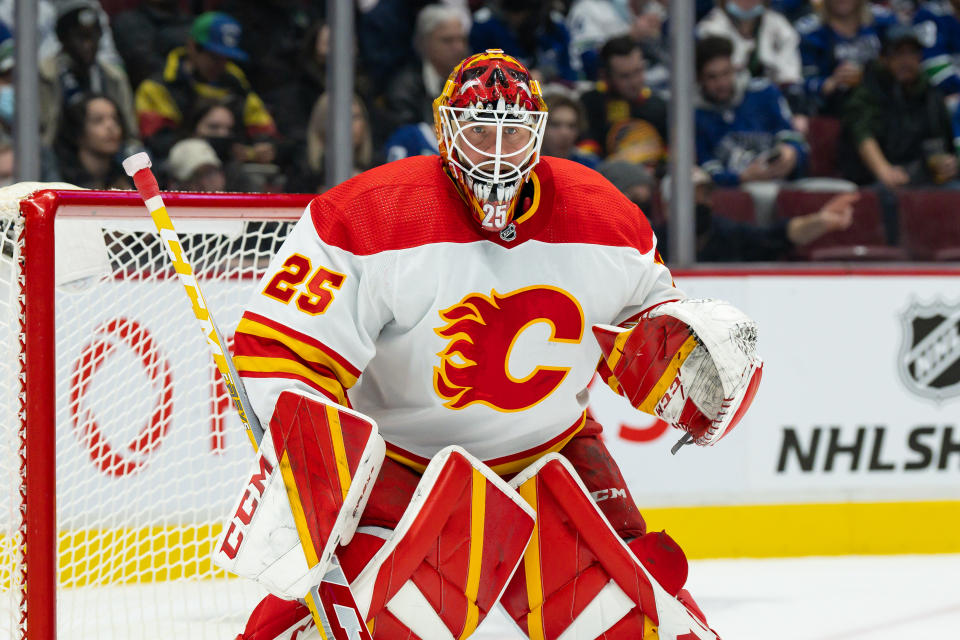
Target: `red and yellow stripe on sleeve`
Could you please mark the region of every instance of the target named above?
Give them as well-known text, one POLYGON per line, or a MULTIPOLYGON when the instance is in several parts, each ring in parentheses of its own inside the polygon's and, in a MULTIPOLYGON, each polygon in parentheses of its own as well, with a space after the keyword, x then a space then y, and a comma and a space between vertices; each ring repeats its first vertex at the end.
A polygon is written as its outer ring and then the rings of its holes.
POLYGON ((345 391, 356 383, 360 371, 334 350, 313 338, 268 318, 251 312, 245 312, 234 335, 234 362, 240 376, 248 378, 285 378, 301 381, 338 404, 349 406, 345 391))

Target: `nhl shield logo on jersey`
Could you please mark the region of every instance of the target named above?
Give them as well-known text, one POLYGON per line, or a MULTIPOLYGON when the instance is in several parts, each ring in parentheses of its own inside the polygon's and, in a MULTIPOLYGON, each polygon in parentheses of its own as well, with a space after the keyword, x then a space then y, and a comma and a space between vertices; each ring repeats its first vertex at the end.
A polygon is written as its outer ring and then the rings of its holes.
MULTIPOLYGON (((433 330, 448 343, 438 354, 442 362, 434 368, 434 389, 449 409, 461 409, 476 403, 504 412, 522 411, 542 401, 558 387, 570 371, 569 367, 538 365, 516 377, 510 373, 510 365, 519 336, 531 325, 543 322, 551 328, 547 343, 578 343, 582 340, 585 323, 582 309, 574 297, 561 289, 549 286, 532 286, 501 294, 494 290, 488 295, 476 293, 467 295, 456 304, 438 313, 446 324, 433 330)), ((536 348, 530 348, 523 359, 528 362, 537 357, 536 348)))
POLYGON ((921 396, 941 401, 954 396, 960 396, 960 302, 950 305, 938 300, 933 304, 911 304, 901 317, 903 332, 898 362, 898 370, 903 381, 911 391, 921 396))

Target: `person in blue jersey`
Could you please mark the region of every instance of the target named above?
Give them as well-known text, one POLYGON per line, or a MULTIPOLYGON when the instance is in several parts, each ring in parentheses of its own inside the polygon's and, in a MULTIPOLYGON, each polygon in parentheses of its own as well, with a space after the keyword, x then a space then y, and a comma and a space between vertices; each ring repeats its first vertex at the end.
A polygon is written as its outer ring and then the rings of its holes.
POLYGON ((931 83, 947 96, 956 96, 955 100, 960 98, 960 31, 960 0, 937 0, 923 3, 914 16, 914 25, 923 48, 923 68, 931 83))
POLYGON ((896 23, 896 17, 891 13, 864 0, 823 0, 820 12, 800 19, 796 26, 801 38, 800 47, 806 91, 810 98, 817 103, 821 114, 839 116, 844 102, 852 90, 861 83, 864 66, 879 55, 884 30, 896 23))
POLYGON ((385 144, 385 157, 388 162, 408 157, 420 155, 439 155, 438 144, 433 125, 425 122, 403 125, 394 131, 387 140, 385 144))
POLYGON ((752 79, 745 84, 739 80, 732 60, 733 44, 726 38, 711 36, 698 41, 696 52, 696 69, 699 88, 696 100, 695 121, 697 161, 717 184, 731 186, 757 181, 772 181, 797 178, 803 173, 808 153, 804 138, 791 126, 791 113, 779 89, 764 79, 752 79))
POLYGON ((551 10, 551 4, 532 0, 501 0, 484 7, 474 13, 473 24, 469 36, 470 50, 479 51, 494 48, 500 49, 524 63, 542 82, 561 81, 571 83, 579 78, 580 63, 570 57, 570 33, 561 14, 551 10))

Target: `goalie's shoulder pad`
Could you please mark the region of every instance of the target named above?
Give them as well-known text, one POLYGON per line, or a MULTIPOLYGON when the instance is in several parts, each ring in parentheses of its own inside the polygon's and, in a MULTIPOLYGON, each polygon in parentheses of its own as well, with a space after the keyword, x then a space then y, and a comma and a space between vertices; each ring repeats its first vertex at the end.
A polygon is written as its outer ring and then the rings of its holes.
POLYGON ((285 391, 280 394, 265 438, 233 514, 215 548, 214 562, 227 571, 256 580, 273 593, 289 598, 302 597, 320 578, 337 546, 350 542, 384 458, 385 446, 372 419, 322 398, 295 391, 285 391))
POLYGON ((757 324, 728 302, 710 299, 684 299, 662 304, 640 317, 634 327, 613 327, 595 324, 594 331, 604 356, 600 369, 613 390, 629 399, 637 409, 655 415, 693 435, 697 444, 712 445, 733 429, 751 403, 762 374, 762 360, 757 352, 757 324))

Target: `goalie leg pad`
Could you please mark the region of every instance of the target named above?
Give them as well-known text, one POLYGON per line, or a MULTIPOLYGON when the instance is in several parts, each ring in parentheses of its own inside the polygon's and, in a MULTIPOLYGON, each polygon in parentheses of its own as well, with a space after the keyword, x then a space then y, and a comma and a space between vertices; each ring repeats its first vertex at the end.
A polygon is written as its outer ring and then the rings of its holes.
MULTIPOLYGON (((379 529, 386 539, 352 583, 357 602, 368 620, 373 620, 375 638, 396 638, 396 625, 400 625, 419 638, 464 638, 470 635, 498 600, 520 562, 534 526, 533 510, 500 478, 487 467, 459 447, 447 447, 431 460, 406 510, 392 531, 379 529)), ((341 552, 344 566, 357 566, 349 557, 360 542, 359 538, 341 552)), ((372 547, 368 544, 361 554, 367 554, 372 547)), ((357 536, 372 531, 364 527, 357 536)))
MULTIPOLYGON (((537 512, 537 524, 521 565, 500 601, 514 621, 533 639, 575 638, 579 639, 618 638, 673 640, 678 637, 703 640, 717 640, 717 636, 659 583, 654 573, 641 564, 628 546, 614 532, 569 463, 560 454, 548 454, 510 482, 537 512)), ((653 550, 656 562, 666 565, 655 573, 664 575, 672 590, 685 578, 685 558, 681 563, 674 553, 659 554, 656 547, 664 541, 655 534, 636 546, 642 552, 653 550)))
POLYGON ((228 571, 260 582, 272 593, 289 598, 303 597, 321 578, 336 547, 351 540, 384 457, 385 445, 371 419, 324 399, 292 391, 285 391, 279 396, 270 425, 270 438, 264 438, 253 471, 242 493, 235 514, 215 547, 214 562, 228 571))

